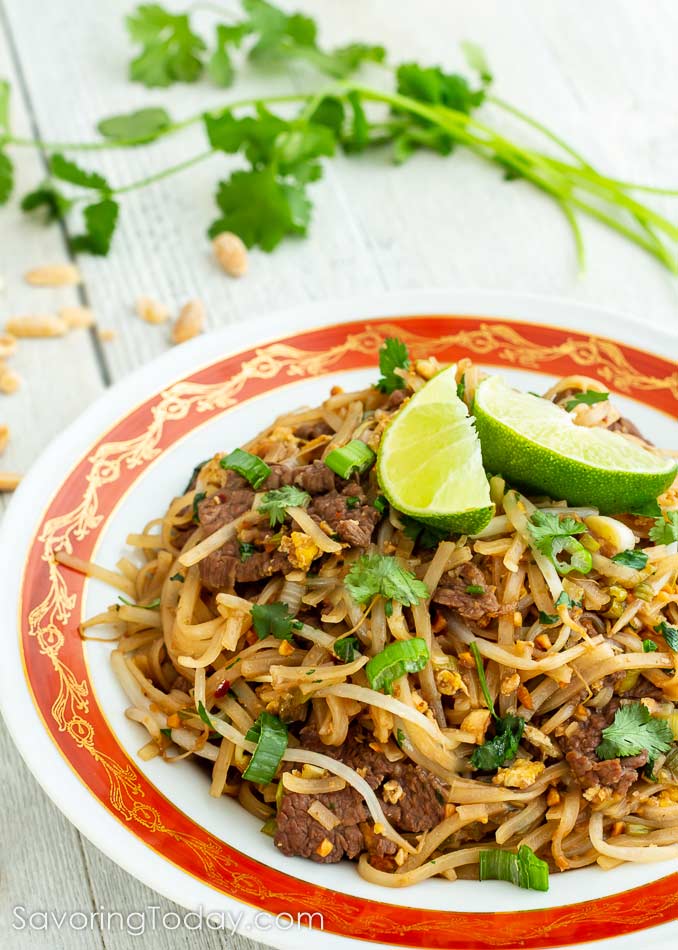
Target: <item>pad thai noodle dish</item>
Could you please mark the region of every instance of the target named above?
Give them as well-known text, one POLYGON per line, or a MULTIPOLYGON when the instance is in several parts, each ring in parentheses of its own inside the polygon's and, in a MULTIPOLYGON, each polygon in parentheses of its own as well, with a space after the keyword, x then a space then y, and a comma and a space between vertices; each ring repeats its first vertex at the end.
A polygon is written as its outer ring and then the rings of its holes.
POLYGON ((80 624, 83 639, 113 639, 112 666, 129 704, 125 714, 147 732, 139 756, 175 764, 190 757, 204 769, 206 796, 237 798, 280 854, 328 864, 351 859, 363 879, 388 887, 410 886, 430 877, 492 879, 545 891, 554 872, 678 858, 678 490, 675 451, 654 445, 622 414, 599 379, 565 377, 540 394, 521 392, 464 358, 452 366, 410 357, 402 341, 386 339, 370 386, 350 393, 335 385, 322 405, 284 413, 243 446, 225 444, 207 461, 189 460, 170 505, 126 539, 133 550, 111 570, 62 552, 60 564, 105 581, 121 591, 114 605, 80 624))

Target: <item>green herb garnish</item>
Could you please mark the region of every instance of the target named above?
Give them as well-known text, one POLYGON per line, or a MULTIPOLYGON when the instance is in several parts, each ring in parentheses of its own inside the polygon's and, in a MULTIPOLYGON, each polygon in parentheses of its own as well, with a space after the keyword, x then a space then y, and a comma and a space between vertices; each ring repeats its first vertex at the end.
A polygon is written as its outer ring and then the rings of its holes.
POLYGON ((398 369, 407 370, 410 364, 407 346, 397 338, 386 338, 379 351, 379 367, 381 376, 375 385, 377 389, 386 394, 390 394, 398 389, 405 388, 405 382, 402 376, 394 371, 398 369))
POLYGON ((196 492, 193 498, 192 507, 192 521, 196 524, 200 524, 199 510, 199 506, 200 502, 204 500, 207 496, 206 492, 196 492))
POLYGON ((261 500, 258 510, 269 514, 270 526, 273 527, 284 522, 287 508, 292 507, 307 507, 311 499, 311 495, 295 486, 284 486, 284 487, 266 492, 261 500))
POLYGON ((603 730, 601 743, 596 747, 596 753, 599 759, 604 760, 621 757, 638 755, 644 751, 648 752, 649 757, 653 760, 660 754, 668 751, 673 741, 673 732, 665 720, 653 718, 645 705, 638 702, 619 707, 611 724, 603 730))
POLYGON ((560 622, 560 617, 557 613, 556 615, 546 613, 540 610, 539 613, 539 622, 544 625, 553 625, 560 622))
POLYGON ((642 570, 647 564, 648 560, 648 556, 645 552, 629 549, 615 555, 610 559, 614 562, 627 567, 638 570, 642 570))
POLYGON ((246 562, 250 557, 256 553, 256 547, 253 543, 238 541, 239 553, 239 558, 241 562, 246 562))
POLYGON ((471 764, 477 769, 488 771, 495 770, 514 759, 524 731, 525 723, 522 717, 511 715, 501 717, 496 713, 487 683, 482 658, 477 644, 474 640, 468 647, 474 658, 481 688, 486 704, 495 722, 495 736, 481 745, 476 747, 471 757, 471 764))
POLYGON ((650 529, 649 536, 652 541, 657 545, 664 544, 669 544, 678 541, 678 511, 668 511, 657 519, 654 526, 650 529))
POLYGON ((301 629, 303 624, 291 615, 287 604, 280 602, 276 602, 268 604, 260 605, 254 604, 251 609, 253 627, 259 640, 271 635, 280 640, 292 640, 293 629, 301 629))
POLYGON ((481 585, 470 584, 465 587, 465 592, 471 595, 481 595, 485 593, 485 588, 481 585))
POLYGON ((590 405, 609 400, 609 392, 601 392, 588 390, 578 393, 564 404, 564 408, 569 412, 579 404, 590 405))
POLYGON ((429 597, 430 593, 426 585, 413 574, 402 566, 395 557, 378 554, 361 556, 352 566, 344 581, 346 588, 355 602, 359 604, 367 603, 375 596, 380 595, 388 600, 392 599, 406 606, 412 606, 429 597))
POLYGON ((654 627, 654 630, 662 635, 670 649, 675 652, 678 652, 678 629, 670 625, 664 621, 661 621, 658 625, 654 627))
POLYGON ((335 655, 345 663, 350 663, 354 661, 362 654, 358 647, 358 641, 355 636, 351 635, 335 640, 333 647, 333 651, 335 655))
POLYGON ((652 652, 656 652, 658 648, 656 642, 650 639, 644 639, 642 642, 643 652, 647 653, 652 652))
POLYGON ((247 768, 243 773, 243 778, 257 784, 269 784, 273 779, 278 767, 287 748, 288 740, 287 726, 276 716, 264 711, 259 714, 256 721, 246 734, 245 738, 249 741, 258 743, 247 768))

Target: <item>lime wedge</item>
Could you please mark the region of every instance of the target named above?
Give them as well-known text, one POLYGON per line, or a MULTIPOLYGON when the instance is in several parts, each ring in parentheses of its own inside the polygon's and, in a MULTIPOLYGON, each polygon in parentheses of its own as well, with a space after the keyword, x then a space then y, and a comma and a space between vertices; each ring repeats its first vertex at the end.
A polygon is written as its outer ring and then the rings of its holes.
POLYGON ((509 482, 527 487, 556 500, 565 499, 572 504, 594 506, 605 512, 624 512, 656 497, 672 483, 677 471, 676 462, 659 456, 630 441, 620 434, 603 429, 577 426, 569 413, 546 400, 510 388, 500 377, 492 376, 482 381, 476 390, 474 410, 486 468, 505 477, 509 482))
POLYGON ((394 508, 403 513, 450 532, 478 533, 492 518, 494 508, 490 500, 488 482, 484 471, 479 440, 466 405, 456 394, 455 365, 438 374, 405 404, 387 428, 382 438, 377 461, 377 473, 382 490, 394 508))

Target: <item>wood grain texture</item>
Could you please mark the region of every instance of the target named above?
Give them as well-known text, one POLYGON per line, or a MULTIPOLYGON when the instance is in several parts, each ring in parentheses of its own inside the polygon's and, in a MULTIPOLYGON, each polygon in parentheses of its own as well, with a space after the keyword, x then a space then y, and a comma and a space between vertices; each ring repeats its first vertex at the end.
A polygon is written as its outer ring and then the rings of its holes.
MULTIPOLYGON (((47 442, 101 391, 108 378, 119 379, 168 347, 168 328, 149 326, 134 315, 134 300, 145 293, 176 309, 195 295, 206 303, 209 327, 223 326, 297 304, 363 292, 405 288, 476 287, 552 294, 622 310, 646 321, 650 341, 653 327, 676 328, 676 282, 653 260, 594 222, 583 221, 589 271, 579 276, 567 223, 551 201, 522 182, 505 184, 496 169, 461 150, 449 160, 423 154, 399 169, 384 155, 334 160, 313 192, 316 212, 308 241, 288 241, 273 256, 252 252, 248 277, 231 280, 214 264, 204 230, 214 214, 213 194, 217 180, 236 166, 237 160, 217 156, 184 175, 126 197, 113 255, 108 259, 83 258, 84 290, 34 290, 20 279, 27 267, 68 258, 64 234, 26 221, 14 204, 0 216, 0 273, 8 287, 0 299, 0 315, 50 309, 88 297, 102 326, 116 330, 118 338, 100 351, 84 330, 56 341, 25 341, 14 363, 28 382, 15 397, 0 397, 0 421, 9 423, 14 435, 1 465, 23 470, 47 442)), ((607 172, 653 184, 677 184, 678 116, 675 110, 675 42, 678 8, 671 0, 551 0, 417 0, 416 4, 377 0, 298 0, 290 5, 315 14, 330 46, 355 38, 384 43, 394 62, 409 59, 459 65, 458 41, 471 38, 483 44, 494 70, 498 94, 546 122, 607 172)), ((275 87, 278 92, 301 88, 314 79, 303 71, 266 79, 245 73, 234 92, 200 86, 150 91, 125 79, 130 48, 121 23, 131 2, 88 3, 83 0, 0 0, 0 73, 12 81, 15 131, 60 140, 89 139, 99 118, 149 104, 168 104, 177 117, 275 87)), ((118 868, 78 835, 31 779, 4 733, 0 733, 0 762, 7 807, 0 812, 0 839, 3 843, 0 903, 5 916, 15 903, 58 909, 173 907, 118 868)), ((112 152, 81 159, 119 184, 128 183, 198 152, 205 146, 199 126, 147 149, 112 152)), ((6 950, 97 947, 125 950, 138 941, 121 932, 48 934, 12 932, 10 916, 0 922, 0 943, 6 950)), ((140 938, 149 949, 226 947, 248 950, 256 945, 242 937, 157 931, 140 938)), ((19 193, 38 183, 44 171, 41 156, 23 150, 17 157, 19 193)), ((489 105, 486 112, 503 128, 535 142, 534 134, 489 105)), ((678 202, 659 198, 651 202, 675 219, 678 202)))

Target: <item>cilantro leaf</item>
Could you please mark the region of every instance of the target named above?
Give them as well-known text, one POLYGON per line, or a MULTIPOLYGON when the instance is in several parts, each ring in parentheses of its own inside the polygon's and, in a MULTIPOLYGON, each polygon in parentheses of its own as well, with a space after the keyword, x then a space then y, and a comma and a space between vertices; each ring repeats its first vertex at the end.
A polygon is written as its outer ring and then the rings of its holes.
POLYGON ((354 90, 347 95, 352 117, 349 129, 343 137, 342 142, 345 151, 354 153, 362 151, 369 143, 369 124, 360 95, 354 90))
POLYGON ((287 604, 280 602, 276 602, 268 604, 260 605, 254 604, 251 609, 253 627, 259 640, 271 635, 280 640, 291 640, 293 628, 298 629, 302 628, 302 623, 294 619, 290 612, 287 604))
POLYGON ((386 57, 386 49, 380 45, 372 45, 358 42, 354 42, 337 48, 329 53, 323 53, 321 58, 316 56, 313 61, 324 72, 336 78, 345 78, 356 71, 366 62, 383 63, 386 57))
POLYGON ((97 125, 97 129, 102 136, 111 141, 120 142, 125 141, 141 144, 152 141, 162 132, 172 125, 171 117, 164 108, 156 107, 150 107, 132 112, 111 116, 100 121, 97 125))
POLYGON ((647 564, 648 556, 645 552, 629 549, 614 555, 611 559, 613 562, 638 570, 642 570, 647 564))
POLYGON ((326 126, 309 123, 299 127, 292 127, 278 135, 275 144, 275 155, 282 173, 293 175, 299 167, 321 156, 332 156, 335 151, 335 137, 331 129, 326 126))
POLYGON ((596 749, 596 753, 599 759, 604 760, 618 757, 631 756, 647 751, 651 759, 664 752, 668 751, 673 741, 673 735, 670 727, 666 721, 653 718, 646 706, 639 702, 622 706, 617 710, 613 722, 602 733, 603 739, 596 749))
POLYGON ((0 205, 4 205, 9 199, 13 190, 14 176, 13 164, 10 158, 4 151, 0 150, 0 205))
POLYGON ((650 539, 658 545, 663 544, 669 544, 678 540, 678 511, 668 511, 662 516, 658 517, 654 525, 650 530, 649 535, 650 539))
POLYGON ((127 29, 132 40, 142 46, 141 53, 130 63, 130 78, 149 87, 166 87, 177 81, 194 83, 202 73, 202 54, 205 48, 203 40, 192 31, 188 14, 172 14, 157 4, 141 4, 126 20, 127 29))
POLYGON ((238 541, 239 551, 239 557, 241 562, 245 562, 256 552, 256 548, 254 544, 247 542, 238 541))
POLYGON ((217 203, 222 213, 220 218, 214 221, 209 230, 209 236, 213 237, 224 231, 231 231, 239 235, 248 247, 258 245, 265 251, 272 251, 286 235, 306 235, 311 215, 311 205, 303 184, 282 182, 271 167, 260 170, 234 172, 228 180, 220 183, 217 195, 217 203))
POLYGON ((310 117, 310 122, 316 125, 322 125, 328 127, 334 134, 336 138, 340 138, 343 127, 345 115, 344 105, 341 99, 334 96, 325 96, 318 104, 310 117))
POLYGON ((307 507, 311 498, 309 494, 295 486, 284 486, 284 487, 266 492, 259 504, 259 511, 269 513, 270 525, 273 527, 284 522, 287 507, 307 507))
POLYGON ((416 605, 423 599, 427 599, 430 595, 427 586, 409 571, 402 567, 395 557, 377 554, 361 556, 352 566, 345 579, 345 585, 354 601, 359 604, 366 603, 376 595, 395 600, 406 606, 416 605))
POLYGON ((358 641, 356 637, 352 635, 335 640, 333 647, 334 654, 345 663, 351 663, 363 654, 358 648, 358 641))
POLYGON ((375 385, 377 389, 383 393, 390 394, 397 390, 406 386, 404 379, 394 371, 397 369, 408 370, 410 363, 407 347, 402 341, 396 338, 386 338, 379 351, 379 368, 382 375, 375 385))
POLYGON ((652 652, 656 652, 658 648, 654 640, 649 639, 645 639, 642 641, 643 651, 644 653, 652 652))
POLYGON ((652 499, 652 500, 631 509, 630 513, 633 514, 645 517, 656 518, 661 515, 661 509, 656 499, 652 499))
POLYGON ((83 169, 70 159, 65 158, 62 154, 56 153, 50 157, 49 163, 52 175, 59 179, 84 188, 106 191, 110 190, 107 180, 98 173, 83 169))
POLYGON ((51 183, 47 182, 25 195, 21 202, 21 208, 24 212, 43 211, 45 224, 63 218, 72 206, 73 202, 65 196, 51 183))
POLYGON ((484 85, 488 85, 492 83, 493 77, 487 60, 484 52, 478 44, 468 41, 462 41, 461 48, 467 63, 470 68, 477 72, 484 85))
POLYGON ((539 611, 539 622, 544 625, 553 625, 560 622, 560 616, 557 614, 554 615, 539 611))
POLYGON ((231 86, 235 77, 235 72, 228 47, 238 47, 250 30, 249 22, 230 25, 224 24, 216 24, 215 48, 208 62, 207 67, 210 76, 214 83, 224 88, 231 86))
POLYGON ((582 607, 582 602, 572 599, 564 590, 558 597, 555 602, 555 606, 558 607, 563 605, 569 608, 576 607, 582 607))
POLYGON ((476 747, 471 757, 471 764, 477 769, 488 771, 495 770, 514 759, 525 727, 525 722, 523 718, 515 715, 507 715, 495 721, 495 736, 481 745, 476 747))
POLYGON ((668 624, 664 621, 661 621, 658 625, 654 627, 654 630, 662 635, 670 649, 674 652, 678 652, 678 629, 668 624))
POLYGON ((586 525, 570 517, 560 518, 558 514, 542 511, 538 509, 532 515, 528 523, 528 529, 537 549, 549 557, 552 553, 552 542, 555 537, 565 537, 586 532, 586 525))
POLYGON ((445 107, 468 114, 481 105, 485 97, 483 89, 472 89, 468 81, 464 76, 455 73, 447 74, 439 67, 423 67, 415 63, 405 63, 398 67, 396 75, 398 92, 403 95, 424 102, 445 107))
POLYGON ((116 226, 119 207, 117 203, 111 199, 105 199, 100 202, 92 205, 88 205, 84 210, 85 233, 71 238, 71 249, 76 252, 85 252, 104 257, 109 251, 113 234, 116 226))
POLYGON ((217 114, 206 114, 204 118, 208 138, 212 147, 231 154, 242 150, 254 168, 258 169, 271 164, 276 154, 275 146, 279 135, 290 128, 291 124, 259 104, 256 111, 256 116, 245 116, 237 119, 229 109, 217 114))
POLYGON ((609 400, 609 392, 603 392, 588 390, 578 393, 564 404, 564 408, 569 412, 577 406, 581 404, 590 405, 609 400))
POLYGON ((301 14, 287 14, 265 0, 243 0, 243 7, 249 15, 249 24, 251 31, 257 35, 257 41, 248 54, 252 60, 265 59, 268 64, 297 52, 299 47, 315 47, 317 30, 315 22, 310 18, 301 14))

